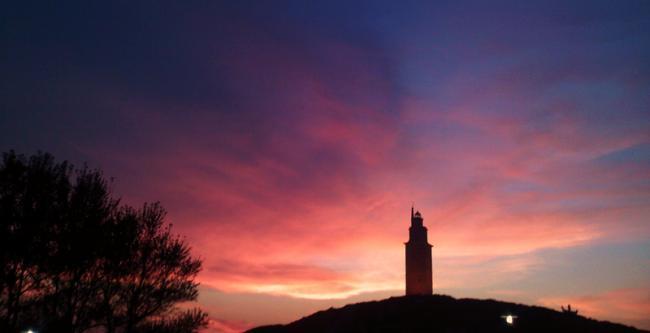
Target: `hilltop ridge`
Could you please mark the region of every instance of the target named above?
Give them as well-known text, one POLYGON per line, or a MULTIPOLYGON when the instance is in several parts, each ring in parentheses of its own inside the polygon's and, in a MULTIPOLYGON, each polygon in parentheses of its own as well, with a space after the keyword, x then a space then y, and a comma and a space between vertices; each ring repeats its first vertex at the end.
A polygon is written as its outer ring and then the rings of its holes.
POLYGON ((320 311, 288 324, 264 326, 251 329, 247 333, 287 333, 308 332, 312 333, 349 332, 361 333, 368 332, 378 333, 413 332, 446 332, 450 333, 473 332, 595 332, 610 333, 645 332, 629 326, 587 318, 579 315, 565 313, 547 308, 492 300, 458 299, 443 295, 393 297, 378 301, 363 302, 320 311), (508 315, 512 315, 514 319, 512 324, 508 324, 504 317, 508 315))

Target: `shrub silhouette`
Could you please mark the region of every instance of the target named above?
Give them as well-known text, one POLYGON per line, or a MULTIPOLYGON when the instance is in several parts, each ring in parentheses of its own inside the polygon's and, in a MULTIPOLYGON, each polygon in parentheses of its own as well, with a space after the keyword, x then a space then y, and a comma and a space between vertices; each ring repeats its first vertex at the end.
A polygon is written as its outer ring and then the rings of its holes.
POLYGON ((571 316, 577 316, 578 310, 572 310, 570 305, 569 303, 567 307, 565 310, 564 306, 561 306, 561 309, 563 313, 571 316))

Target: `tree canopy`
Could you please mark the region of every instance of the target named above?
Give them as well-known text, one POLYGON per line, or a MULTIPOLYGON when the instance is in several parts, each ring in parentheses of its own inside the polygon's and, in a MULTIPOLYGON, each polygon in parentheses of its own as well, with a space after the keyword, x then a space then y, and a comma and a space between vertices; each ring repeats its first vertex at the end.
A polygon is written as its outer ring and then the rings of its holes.
POLYGON ((191 255, 190 248, 184 239, 172 233, 170 224, 165 222, 166 212, 159 203, 148 203, 137 209, 121 203, 110 192, 108 182, 100 171, 86 167, 76 168, 67 162, 57 162, 51 154, 41 153, 28 157, 11 152, 3 153, 0 175, 0 332, 18 332, 31 329, 41 332, 193 332, 206 325, 207 314, 196 308, 191 308, 185 304, 196 299, 198 292, 195 278, 201 268, 201 261, 191 255))

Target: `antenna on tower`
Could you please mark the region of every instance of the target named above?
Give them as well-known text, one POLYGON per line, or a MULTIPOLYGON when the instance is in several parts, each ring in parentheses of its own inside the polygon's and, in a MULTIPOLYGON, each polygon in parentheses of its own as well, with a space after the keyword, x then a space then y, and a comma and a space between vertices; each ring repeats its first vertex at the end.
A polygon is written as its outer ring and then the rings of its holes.
POLYGON ((414 216, 414 202, 412 202, 411 217, 412 219, 414 216))

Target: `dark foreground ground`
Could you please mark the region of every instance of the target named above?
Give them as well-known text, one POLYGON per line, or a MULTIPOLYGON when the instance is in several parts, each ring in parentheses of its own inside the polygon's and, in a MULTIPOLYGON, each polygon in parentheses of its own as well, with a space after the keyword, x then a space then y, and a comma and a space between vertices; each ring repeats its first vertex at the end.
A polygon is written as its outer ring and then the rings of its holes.
POLYGON ((595 320, 576 315, 568 314, 546 308, 491 300, 457 299, 441 295, 417 296, 394 297, 384 300, 353 304, 340 308, 320 311, 289 324, 258 327, 247 331, 251 333, 316 333, 323 332, 332 333, 353 332, 357 333, 408 332, 439 332, 450 333, 475 332, 644 332, 628 326, 595 320), (509 314, 516 316, 513 325, 508 325, 503 317, 509 314))

